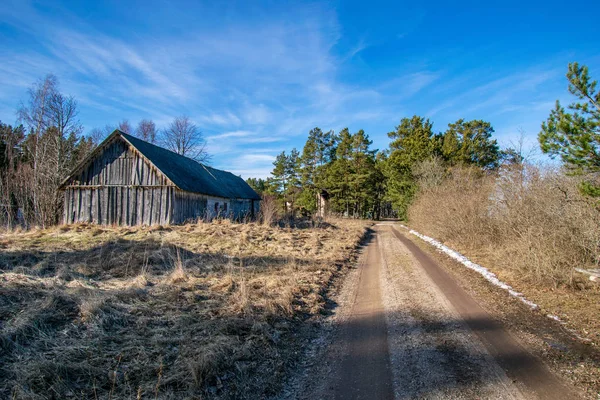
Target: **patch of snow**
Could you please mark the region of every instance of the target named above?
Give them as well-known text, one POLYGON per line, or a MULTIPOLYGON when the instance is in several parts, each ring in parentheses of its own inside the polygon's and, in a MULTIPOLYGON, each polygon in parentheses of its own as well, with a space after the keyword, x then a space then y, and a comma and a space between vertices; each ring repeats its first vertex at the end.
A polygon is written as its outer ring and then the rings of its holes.
MULTIPOLYGON (((499 280, 497 276, 486 268, 469 260, 468 258, 456 251, 446 246, 440 242, 432 238, 422 234, 401 224, 399 226, 409 231, 409 233, 419 238, 433 246, 440 251, 470 269, 475 271, 484 277, 487 281, 496 286, 505 290, 511 295, 534 310, 539 309, 539 306, 525 297, 522 293, 516 291, 509 285, 499 280)), ((590 342, 590 339, 582 337, 575 330, 565 327, 566 323, 561 318, 556 315, 550 314, 546 314, 546 317, 556 321, 563 325, 567 331, 571 332, 574 336, 583 341, 590 342)))
MULTIPOLYGON (((469 260, 468 258, 456 251, 446 246, 440 242, 432 238, 418 232, 403 225, 399 225, 403 228, 408 230, 410 234, 414 235, 433 246, 453 259, 464 265, 466 267, 477 272, 485 278, 489 282, 494 285, 507 291, 512 296, 516 298, 528 306, 532 309, 538 309, 539 306, 526 298, 522 293, 516 291, 509 285, 499 280, 497 276, 486 268, 469 260)), ((555 320, 560 321, 560 319, 556 316, 555 320)))

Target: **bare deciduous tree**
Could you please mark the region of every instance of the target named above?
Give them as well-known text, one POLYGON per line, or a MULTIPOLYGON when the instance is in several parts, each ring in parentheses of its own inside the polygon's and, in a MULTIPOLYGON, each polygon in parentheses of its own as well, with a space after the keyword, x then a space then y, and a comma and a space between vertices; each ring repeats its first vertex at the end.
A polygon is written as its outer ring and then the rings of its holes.
POLYGON ((125 119, 118 123, 118 129, 127 134, 133 134, 133 130, 128 120, 126 119, 125 119))
POLYGON ((156 128, 155 124, 152 120, 142 119, 138 124, 135 134, 137 137, 148 142, 152 143, 156 143, 156 128))
POLYGON ((204 162, 208 161, 210 157, 207 152, 206 147, 206 141, 198 127, 186 116, 180 116, 175 119, 163 132, 162 144, 169 150, 193 159, 199 162, 204 162))
POLYGON ((97 146, 103 141, 116 129, 114 126, 110 125, 105 125, 105 127, 103 128, 95 128, 90 131, 89 136, 91 138, 93 145, 93 147, 97 146))
POLYGON ((50 73, 45 78, 34 83, 30 89, 28 103, 21 103, 18 112, 19 119, 28 129, 29 133, 23 142, 23 155, 17 170, 22 189, 11 189, 16 197, 12 200, 26 216, 28 223, 44 226, 58 222, 61 212, 62 202, 58 187, 66 175, 91 147, 88 141, 81 138, 83 128, 78 119, 77 101, 71 96, 66 96, 60 93, 58 79, 50 73))
POLYGON ((39 136, 43 130, 50 126, 50 116, 49 107, 51 97, 57 93, 58 81, 57 77, 52 74, 47 74, 44 79, 41 79, 34 83, 28 90, 29 99, 27 104, 21 102, 17 113, 19 121, 22 123, 39 138, 39 136))
POLYGON ((51 125, 50 110, 50 105, 51 99, 58 91, 58 80, 56 76, 52 74, 48 74, 43 78, 34 83, 28 91, 29 97, 27 104, 21 102, 17 113, 19 121, 25 125, 33 135, 27 143, 28 151, 32 156, 33 166, 32 176, 33 182, 33 211, 37 220, 44 219, 40 215, 38 195, 40 184, 40 161, 42 157, 43 148, 39 144, 42 133, 51 125))
POLYGON ((58 92, 54 92, 50 98, 49 110, 50 112, 50 125, 55 129, 51 131, 47 130, 48 133, 53 133, 54 139, 51 158, 55 168, 53 171, 56 175, 56 180, 59 181, 68 173, 73 164, 70 156, 78 138, 83 130, 83 127, 78 119, 77 102, 73 96, 66 96, 58 92))

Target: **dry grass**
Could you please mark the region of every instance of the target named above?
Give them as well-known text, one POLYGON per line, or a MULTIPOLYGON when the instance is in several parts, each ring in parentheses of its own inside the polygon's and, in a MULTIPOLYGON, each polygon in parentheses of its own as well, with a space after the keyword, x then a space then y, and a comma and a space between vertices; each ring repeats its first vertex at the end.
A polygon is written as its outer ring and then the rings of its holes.
POLYGON ((597 268, 600 261, 600 215, 597 203, 581 195, 578 190, 578 180, 555 170, 526 166, 522 168, 505 169, 498 175, 485 175, 471 169, 454 169, 442 184, 421 191, 409 212, 410 224, 424 233, 443 241, 489 268, 546 309, 570 322, 583 333, 600 342, 600 323, 596 317, 600 311, 600 287, 574 272, 573 267, 597 268))
POLYGON ((66 398, 152 398, 167 399, 217 397, 255 398, 274 393, 284 372, 294 331, 298 324, 323 310, 326 291, 331 279, 347 264, 365 230, 365 224, 353 221, 334 221, 333 225, 296 229, 218 221, 177 227, 113 228, 79 225, 19 233, 0 234, 0 398, 35 399, 66 398))

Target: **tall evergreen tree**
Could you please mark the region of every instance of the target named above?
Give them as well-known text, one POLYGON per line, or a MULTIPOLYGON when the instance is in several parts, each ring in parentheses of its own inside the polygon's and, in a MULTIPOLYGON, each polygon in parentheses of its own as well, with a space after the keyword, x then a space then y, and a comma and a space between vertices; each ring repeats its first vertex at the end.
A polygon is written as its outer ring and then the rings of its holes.
POLYGON ((501 153, 496 140, 491 138, 494 131, 490 123, 480 120, 465 121, 463 118, 453 123, 449 124, 447 131, 443 134, 442 139, 441 153, 444 159, 451 165, 475 165, 485 170, 492 170, 498 167, 501 153))
POLYGON ((339 133, 337 139, 337 146, 335 158, 328 170, 327 179, 327 186, 332 197, 330 201, 330 206, 337 212, 345 213, 346 216, 350 214, 351 193, 350 186, 350 177, 352 173, 350 161, 352 156, 352 137, 348 128, 344 128, 339 133))
POLYGON ((587 66, 581 66, 575 62, 568 65, 567 78, 569 82, 568 90, 581 101, 568 105, 568 111, 557 101, 547 120, 543 124, 538 137, 542 151, 552 157, 559 157, 562 161, 573 173, 586 175, 589 179, 580 187, 584 193, 600 197, 600 180, 598 176, 600 169, 600 91, 596 90, 597 82, 591 80, 587 66))
POLYGON ((293 148, 287 158, 286 163, 286 167, 288 179, 288 186, 286 194, 285 192, 286 201, 290 203, 290 210, 294 215, 297 204, 297 199, 301 191, 301 159, 299 151, 295 148, 293 148))
POLYGON ((416 187, 411 169, 413 165, 430 157, 435 154, 436 146, 431 121, 415 115, 411 118, 403 118, 394 131, 387 134, 393 140, 390 144, 390 153, 384 169, 387 181, 388 197, 401 218, 405 218, 408 207, 416 191, 416 187))
POLYGON ((274 168, 272 172, 273 181, 276 192, 283 198, 287 192, 289 177, 288 158, 284 150, 278 156, 277 154, 275 161, 273 162, 274 168))
POLYGON ((327 165, 335 158, 336 138, 333 131, 323 132, 320 128, 316 127, 309 132, 309 136, 304 146, 301 158, 301 181, 303 189, 299 202, 304 208, 311 212, 316 211, 317 203, 317 193, 325 189, 327 165))
POLYGON ((370 146, 372 142, 368 137, 363 130, 360 130, 352 136, 352 151, 351 156, 352 170, 353 174, 351 176, 350 185, 354 200, 354 206, 353 215, 363 217, 367 215, 368 205, 372 199, 373 193, 372 180, 374 169, 374 157, 375 151, 370 150, 370 146))

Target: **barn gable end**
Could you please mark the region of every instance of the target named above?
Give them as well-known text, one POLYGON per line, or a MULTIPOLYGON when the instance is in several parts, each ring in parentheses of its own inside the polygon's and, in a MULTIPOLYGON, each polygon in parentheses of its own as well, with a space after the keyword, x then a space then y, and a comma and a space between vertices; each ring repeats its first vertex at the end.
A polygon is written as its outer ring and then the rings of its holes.
POLYGON ((65 191, 64 223, 87 222, 102 224, 137 225, 166 224, 171 222, 172 208, 175 186, 157 169, 148 162, 143 156, 124 141, 117 138, 106 144, 82 165, 62 184, 65 191))

